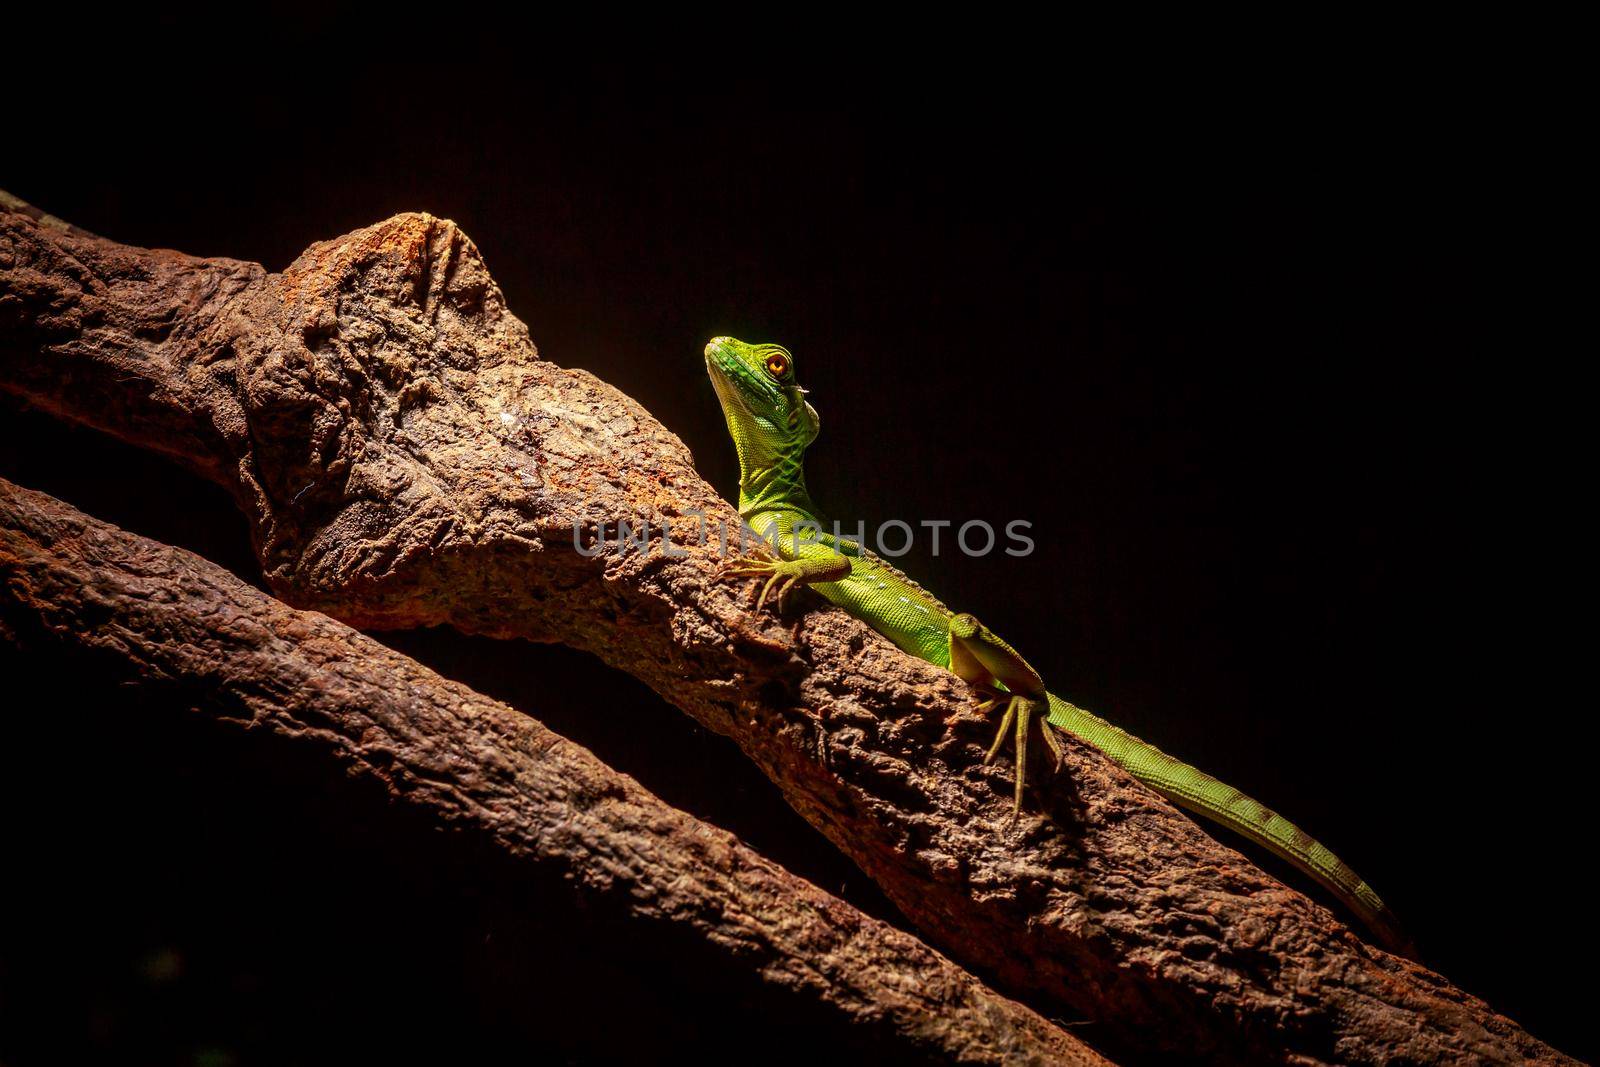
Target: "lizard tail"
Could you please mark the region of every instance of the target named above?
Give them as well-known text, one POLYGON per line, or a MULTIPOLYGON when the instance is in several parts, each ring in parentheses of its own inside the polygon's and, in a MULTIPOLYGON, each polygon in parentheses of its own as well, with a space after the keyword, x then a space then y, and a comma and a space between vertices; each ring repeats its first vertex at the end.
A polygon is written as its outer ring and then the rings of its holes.
POLYGON ((1048 722, 1099 749, 1136 778, 1179 805, 1219 823, 1280 856, 1330 891, 1361 919, 1386 949, 1414 959, 1416 952, 1391 912, 1366 882, 1332 852, 1283 817, 1234 788, 1174 758, 1105 721, 1051 694, 1048 722))

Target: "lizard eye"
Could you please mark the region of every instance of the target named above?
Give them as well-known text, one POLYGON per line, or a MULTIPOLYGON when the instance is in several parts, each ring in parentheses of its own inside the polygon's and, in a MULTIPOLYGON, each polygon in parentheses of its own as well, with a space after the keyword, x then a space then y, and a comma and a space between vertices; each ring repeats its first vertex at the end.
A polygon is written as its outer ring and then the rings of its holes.
POLYGON ((768 372, 775 378, 783 378, 787 373, 790 366, 788 358, 780 353, 772 353, 765 359, 765 366, 768 372))

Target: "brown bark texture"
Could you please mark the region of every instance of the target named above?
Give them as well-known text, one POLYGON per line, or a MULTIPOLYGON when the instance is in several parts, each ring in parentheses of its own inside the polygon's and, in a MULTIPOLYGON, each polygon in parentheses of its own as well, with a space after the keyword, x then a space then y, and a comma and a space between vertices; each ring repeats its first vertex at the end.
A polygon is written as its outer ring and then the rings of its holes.
POLYGON ((1023 1005, 1000 996, 914 937, 867 916, 755 853, 732 836, 666 804, 586 751, 515 710, 459 685, 323 614, 292 609, 193 554, 125 532, 0 478, 0 638, 24 653, 67 650, 121 682, 238 727, 293 738, 305 752, 380 778, 393 796, 425 810, 439 823, 483 835, 509 856, 539 864, 580 891, 615 900, 639 922, 684 925, 705 945, 770 983, 863 1029, 863 1048, 943 1062, 1106 1064, 1103 1058, 1023 1005))
MULTIPOLYGON (((732 737, 800 813, 865 870, 930 941, 1004 991, 1054 1015, 1095 1020, 1111 1051, 1241 1062, 1561 1062, 1564 1057, 1432 971, 1367 945, 1329 910, 1268 876, 1086 745, 1070 743, 1065 769, 1051 778, 1037 769, 1032 807, 1011 827, 1008 771, 982 762, 994 724, 972 712, 973 694, 950 674, 905 654, 848 614, 801 593, 783 614, 753 612, 748 587, 719 580, 718 523, 735 530, 737 515, 697 474, 686 448, 633 400, 586 373, 542 360, 465 234, 447 220, 410 213, 312 247, 280 274, 249 263, 116 245, 15 207, 0 216, 0 386, 56 414, 172 455, 228 488, 249 519, 267 581, 283 599, 363 627, 451 625, 468 632, 569 643, 632 673, 708 728, 732 737), (642 549, 616 533, 648 529, 642 549), (696 515, 713 531, 699 544, 696 515)), ((686 339, 682 353, 661 353, 661 373, 702 375, 698 339, 686 339)))

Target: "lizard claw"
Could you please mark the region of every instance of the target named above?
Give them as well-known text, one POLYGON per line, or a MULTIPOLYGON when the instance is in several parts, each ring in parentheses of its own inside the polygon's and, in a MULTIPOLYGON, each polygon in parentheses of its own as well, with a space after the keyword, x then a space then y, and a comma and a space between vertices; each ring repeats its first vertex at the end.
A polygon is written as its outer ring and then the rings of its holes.
POLYGON ((1000 687, 979 682, 969 682, 970 687, 974 689, 978 696, 977 710, 981 713, 985 713, 998 707, 1003 703, 1009 700, 1010 694, 1000 687))
POLYGON ((783 611, 788 593, 793 589, 798 580, 798 575, 788 574, 775 567, 763 586, 756 605, 756 613, 760 612, 776 584, 777 592, 775 599, 777 609, 780 613, 783 611))
MULTIPOLYGON (((1015 778, 1014 801, 1011 820, 1014 824, 1020 813, 1026 776, 1026 766, 1030 726, 1036 712, 1043 706, 1042 702, 1020 694, 1010 693, 979 684, 979 693, 986 698, 979 705, 980 710, 991 710, 1004 701, 1006 709, 999 727, 984 760, 986 766, 994 760, 1009 733, 1014 734, 1015 754, 1015 778)), ((1055 757, 1055 768, 1059 769, 1065 754, 1047 721, 1041 717, 1039 724, 1047 745, 1055 757)))
POLYGON ((769 597, 773 599, 779 611, 783 611, 788 593, 799 583, 800 575, 785 561, 762 555, 737 557, 725 562, 722 569, 722 577, 731 579, 746 578, 766 579, 761 585, 755 608, 758 613, 763 609, 769 597))
POLYGON ((763 576, 771 573, 778 561, 764 556, 738 556, 725 559, 720 566, 721 576, 730 578, 763 576))

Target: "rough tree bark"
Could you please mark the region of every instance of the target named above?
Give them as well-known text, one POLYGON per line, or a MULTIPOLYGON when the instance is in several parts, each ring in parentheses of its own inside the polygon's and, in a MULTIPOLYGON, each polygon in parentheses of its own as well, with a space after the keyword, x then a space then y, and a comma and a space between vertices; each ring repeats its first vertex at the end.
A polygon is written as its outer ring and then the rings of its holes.
MULTIPOLYGON (((706 726, 733 738, 804 816, 860 865, 933 943, 1040 1009, 1100 1022, 1115 1051, 1246 1061, 1561 1061, 1564 1057, 1429 970, 1366 945, 1326 909, 1261 872, 1088 747, 1072 743, 1065 772, 1039 786, 1040 805, 1008 833, 1009 775, 981 762, 992 725, 971 712, 971 694, 951 675, 906 655, 846 614, 802 595, 783 617, 754 614, 744 589, 717 581, 718 545, 696 545, 692 512, 734 526, 736 515, 695 472, 688 450, 635 402, 586 373, 542 361, 467 238, 448 220, 407 213, 310 249, 280 275, 248 263, 134 248, 87 236, 15 208, 0 215, 0 385, 61 416, 168 453, 227 487, 248 516, 267 580, 284 599, 369 628, 449 624, 466 631, 572 644, 634 674, 706 726), (645 552, 594 538, 624 522, 650 530, 645 552)), ((698 345, 686 340, 681 373, 700 374, 698 345)))
POLYGON ((132 535, 0 478, 0 639, 30 653, 65 647, 122 682, 242 728, 288 736, 385 782, 391 794, 451 825, 487 836, 506 853, 541 865, 588 894, 613 900, 641 922, 685 925, 704 944, 772 984, 835 1013, 873 1038, 864 1044, 892 1055, 913 1052, 939 1062, 1106 1064, 1104 1059, 1026 1007, 998 995, 918 940, 862 913, 749 850, 731 835, 670 807, 578 746, 516 711, 445 678, 322 614, 292 609, 190 553, 132 535))

